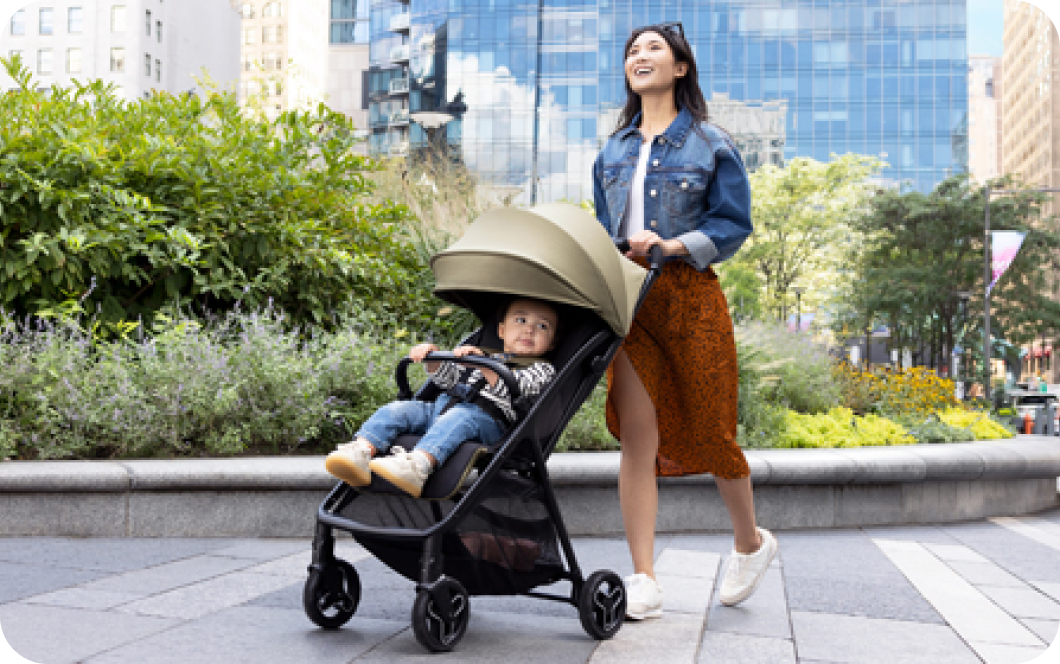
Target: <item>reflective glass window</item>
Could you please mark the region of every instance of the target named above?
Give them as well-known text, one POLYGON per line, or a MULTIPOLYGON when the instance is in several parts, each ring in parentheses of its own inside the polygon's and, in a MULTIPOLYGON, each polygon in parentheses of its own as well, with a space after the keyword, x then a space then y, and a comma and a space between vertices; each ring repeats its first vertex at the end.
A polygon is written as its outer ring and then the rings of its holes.
POLYGON ((12 36, 26 35, 26 14, 24 9, 20 9, 12 15, 10 23, 10 32, 12 36))
POLYGON ((39 35, 50 35, 54 34, 54 8, 40 8, 39 13, 39 35))

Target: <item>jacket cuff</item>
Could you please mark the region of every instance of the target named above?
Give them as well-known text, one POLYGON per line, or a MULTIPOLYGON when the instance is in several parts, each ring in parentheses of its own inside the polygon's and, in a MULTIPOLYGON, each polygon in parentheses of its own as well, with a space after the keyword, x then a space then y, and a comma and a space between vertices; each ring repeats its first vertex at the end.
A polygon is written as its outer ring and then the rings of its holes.
POLYGON ((690 231, 675 237, 685 246, 689 253, 683 259, 698 271, 704 271, 718 255, 719 251, 713 241, 705 234, 699 231, 690 231))

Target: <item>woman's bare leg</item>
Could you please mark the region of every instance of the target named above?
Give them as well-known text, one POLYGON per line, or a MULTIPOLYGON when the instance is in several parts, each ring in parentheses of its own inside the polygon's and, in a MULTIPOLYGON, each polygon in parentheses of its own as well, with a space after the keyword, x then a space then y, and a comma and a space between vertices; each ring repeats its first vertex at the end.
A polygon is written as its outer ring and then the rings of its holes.
POLYGON ((656 413, 649 394, 644 387, 624 351, 619 349, 613 364, 614 372, 611 397, 620 419, 621 457, 619 479, 620 503, 627 540, 636 573, 643 573, 654 578, 654 540, 658 501, 658 492, 655 467, 659 441, 656 413))
POLYGON ((734 531, 734 546, 737 552, 747 554, 757 551, 761 543, 757 530, 754 508, 752 485, 750 477, 736 479, 715 478, 719 492, 728 510, 734 531))

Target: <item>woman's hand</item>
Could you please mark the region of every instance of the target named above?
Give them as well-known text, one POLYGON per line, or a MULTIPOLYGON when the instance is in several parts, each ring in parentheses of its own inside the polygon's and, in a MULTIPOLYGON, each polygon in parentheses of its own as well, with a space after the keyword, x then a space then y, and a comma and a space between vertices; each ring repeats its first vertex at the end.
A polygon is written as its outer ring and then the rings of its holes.
POLYGON ((658 244, 662 249, 664 256, 687 255, 687 249, 683 243, 676 239, 664 240, 654 231, 646 230, 640 230, 629 237, 630 251, 626 253, 627 257, 632 258, 636 256, 647 256, 651 247, 658 244))
POLYGON ((428 353, 438 351, 438 347, 431 343, 423 343, 412 348, 409 352, 408 357, 415 362, 419 363, 424 361, 425 357, 428 353))

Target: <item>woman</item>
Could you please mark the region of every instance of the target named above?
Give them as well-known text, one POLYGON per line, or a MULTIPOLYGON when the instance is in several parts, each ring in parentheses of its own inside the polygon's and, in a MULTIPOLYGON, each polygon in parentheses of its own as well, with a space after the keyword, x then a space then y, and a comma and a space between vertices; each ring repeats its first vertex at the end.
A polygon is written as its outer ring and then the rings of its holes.
POLYGON ((651 245, 661 246, 667 262, 608 373, 607 427, 621 441, 620 502, 635 573, 627 579, 628 616, 636 620, 662 615, 662 595, 653 571, 655 523, 658 503, 657 475, 713 474, 732 521, 735 542, 721 589, 721 603, 735 606, 753 593, 779 547, 770 532, 756 526, 749 466, 736 442, 738 387, 735 341, 727 304, 711 265, 731 257, 752 231, 750 189, 743 162, 727 133, 707 122, 707 106, 698 84, 695 60, 679 24, 663 24, 636 29, 626 43, 624 64, 627 99, 616 130, 594 163, 594 195, 598 219, 614 238, 628 238, 631 248, 629 256, 642 263, 651 245))

